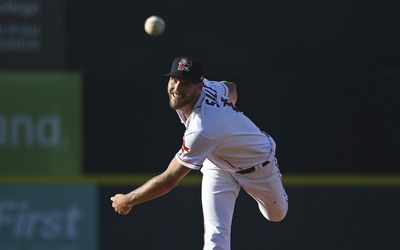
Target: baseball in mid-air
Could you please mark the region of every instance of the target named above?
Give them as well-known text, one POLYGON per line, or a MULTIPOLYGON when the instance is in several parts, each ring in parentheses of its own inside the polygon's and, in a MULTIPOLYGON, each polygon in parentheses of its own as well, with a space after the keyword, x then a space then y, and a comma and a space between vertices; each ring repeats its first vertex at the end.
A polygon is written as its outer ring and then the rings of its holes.
POLYGON ((144 29, 147 34, 151 36, 158 36, 162 34, 164 32, 165 28, 165 22, 161 17, 157 16, 151 16, 147 18, 144 24, 144 29))

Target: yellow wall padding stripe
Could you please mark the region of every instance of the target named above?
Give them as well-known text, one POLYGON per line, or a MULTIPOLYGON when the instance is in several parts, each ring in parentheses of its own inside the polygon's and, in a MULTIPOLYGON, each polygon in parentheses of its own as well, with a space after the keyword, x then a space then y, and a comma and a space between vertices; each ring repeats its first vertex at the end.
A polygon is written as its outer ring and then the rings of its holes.
MULTIPOLYGON (((359 174, 285 174, 283 180, 285 186, 400 186, 400 174, 385 175, 359 174)), ((129 185, 136 186, 140 185, 156 174, 146 173, 148 174, 95 174, 76 176, 62 175, 44 175, 36 176, 4 175, 0 176, 0 183, 45 183, 80 184, 87 184, 89 183, 103 185, 129 185)), ((180 184, 182 186, 201 186, 201 174, 197 173, 191 173, 184 178, 180 184)))

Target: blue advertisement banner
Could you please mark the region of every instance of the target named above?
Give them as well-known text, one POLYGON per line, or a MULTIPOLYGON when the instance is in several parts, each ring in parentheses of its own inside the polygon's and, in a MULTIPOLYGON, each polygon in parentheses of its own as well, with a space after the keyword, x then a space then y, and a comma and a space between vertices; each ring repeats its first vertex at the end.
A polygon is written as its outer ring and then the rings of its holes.
POLYGON ((0 184, 0 250, 97 250, 98 238, 98 223, 97 200, 98 193, 96 185, 83 185, 31 184, 0 184))

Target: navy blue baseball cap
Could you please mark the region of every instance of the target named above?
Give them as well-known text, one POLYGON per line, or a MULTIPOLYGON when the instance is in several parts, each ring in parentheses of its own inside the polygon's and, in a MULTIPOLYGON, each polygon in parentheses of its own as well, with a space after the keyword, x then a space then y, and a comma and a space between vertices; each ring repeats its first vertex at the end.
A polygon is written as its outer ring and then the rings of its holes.
POLYGON ((171 70, 169 74, 164 75, 170 77, 175 77, 187 80, 193 83, 197 83, 202 82, 204 78, 203 73, 204 75, 204 70, 202 64, 198 61, 194 59, 191 57, 182 56, 174 59, 171 66, 171 70))

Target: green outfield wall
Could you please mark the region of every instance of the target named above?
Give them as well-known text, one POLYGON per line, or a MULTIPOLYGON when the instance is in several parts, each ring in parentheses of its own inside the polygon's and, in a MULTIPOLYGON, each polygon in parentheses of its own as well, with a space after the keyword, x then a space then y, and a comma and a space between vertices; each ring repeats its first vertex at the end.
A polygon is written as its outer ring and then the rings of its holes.
POLYGON ((58 72, 22 72, 18 71, 8 72, 2 71, 0 75, 0 174, 7 174, 74 174, 81 172, 83 154, 82 147, 82 79, 80 73, 58 72))

